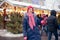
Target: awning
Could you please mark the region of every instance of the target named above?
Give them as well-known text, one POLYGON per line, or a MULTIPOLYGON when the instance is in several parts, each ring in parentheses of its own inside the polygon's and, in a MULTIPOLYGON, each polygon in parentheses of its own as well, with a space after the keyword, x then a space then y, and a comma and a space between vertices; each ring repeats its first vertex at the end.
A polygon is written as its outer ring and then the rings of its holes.
POLYGON ((42 9, 46 9, 50 10, 52 9, 48 9, 46 6, 42 6, 34 4, 22 2, 20 2, 12 0, 5 0, 0 6, 5 2, 9 3, 10 5, 17 6, 23 6, 21 7, 26 6, 24 7, 29 6, 30 6, 30 5, 34 7, 35 8, 42 9))
POLYGON ((4 0, 0 0, 0 7, 5 1, 4 0))
MULTIPOLYGON (((23 7, 30 6, 30 5, 34 7, 35 8, 41 9, 52 10, 52 8, 44 6, 33 4, 22 2, 20 2, 12 0, 6 0, 4 1, 10 4, 10 5, 17 6, 22 6, 23 7)), ((53 9, 59 11, 60 11, 60 9, 53 9)))
POLYGON ((9 0, 5 1, 15 6, 30 6, 30 5, 36 8, 40 8, 40 5, 38 5, 27 3, 15 1, 9 0))

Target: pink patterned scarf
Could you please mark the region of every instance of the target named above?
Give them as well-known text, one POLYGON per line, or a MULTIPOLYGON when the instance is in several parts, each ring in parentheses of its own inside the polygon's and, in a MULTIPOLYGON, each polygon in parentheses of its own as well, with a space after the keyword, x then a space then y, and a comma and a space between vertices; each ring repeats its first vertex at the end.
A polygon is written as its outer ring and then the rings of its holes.
POLYGON ((32 13, 28 13, 29 21, 29 25, 32 30, 35 25, 35 22, 34 17, 32 13))

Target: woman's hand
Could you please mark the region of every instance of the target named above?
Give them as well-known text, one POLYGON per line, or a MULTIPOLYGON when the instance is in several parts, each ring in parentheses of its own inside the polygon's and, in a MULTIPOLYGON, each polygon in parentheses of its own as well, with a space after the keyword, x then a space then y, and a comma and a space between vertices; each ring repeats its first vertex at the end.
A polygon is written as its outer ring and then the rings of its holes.
POLYGON ((27 37, 24 37, 24 40, 27 40, 27 37))

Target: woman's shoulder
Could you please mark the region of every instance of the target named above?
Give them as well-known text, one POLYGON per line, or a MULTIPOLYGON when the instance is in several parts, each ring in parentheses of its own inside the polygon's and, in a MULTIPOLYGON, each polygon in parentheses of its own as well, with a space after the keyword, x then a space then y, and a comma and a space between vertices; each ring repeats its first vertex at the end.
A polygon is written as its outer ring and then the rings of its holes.
POLYGON ((27 19, 28 17, 26 12, 24 15, 24 19, 27 19))

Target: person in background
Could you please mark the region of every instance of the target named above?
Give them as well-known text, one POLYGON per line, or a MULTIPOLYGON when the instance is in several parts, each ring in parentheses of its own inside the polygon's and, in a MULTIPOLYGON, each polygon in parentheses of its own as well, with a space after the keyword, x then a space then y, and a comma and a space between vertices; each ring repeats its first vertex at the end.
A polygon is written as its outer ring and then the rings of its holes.
POLYGON ((47 18, 48 18, 45 14, 42 21, 41 19, 42 31, 41 29, 41 34, 42 36, 43 32, 46 32, 46 36, 47 34, 47 25, 46 27, 47 23, 47 18))
MULTIPOLYGON (((37 17, 39 20, 40 23, 42 19, 41 17, 41 14, 38 14, 37 17)), ((41 22, 39 26, 40 30, 41 30, 41 22)), ((42 31, 40 31, 40 32, 41 32, 42 31)))
POLYGON ((32 6, 28 6, 27 11, 28 12, 24 15, 23 24, 23 28, 24 40, 41 40, 40 31, 39 27, 38 24, 39 26, 39 21, 37 17, 34 12, 34 10, 32 6))
POLYGON ((56 11, 55 10, 51 10, 51 17, 50 15, 47 19, 47 23, 48 35, 48 40, 51 40, 52 34, 56 35, 55 36, 55 40, 58 40, 58 35, 57 28, 58 30, 58 25, 56 17, 56 11))
POLYGON ((37 18, 40 19, 40 15, 39 17, 40 14, 37 14, 37 18))
POLYGON ((45 22, 44 26, 46 27, 44 27, 46 34, 47 37, 48 33, 47 24, 47 20, 48 16, 47 14, 44 18, 44 22, 45 22))

